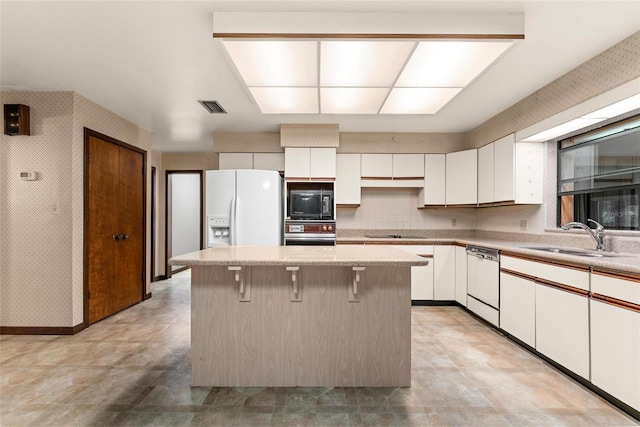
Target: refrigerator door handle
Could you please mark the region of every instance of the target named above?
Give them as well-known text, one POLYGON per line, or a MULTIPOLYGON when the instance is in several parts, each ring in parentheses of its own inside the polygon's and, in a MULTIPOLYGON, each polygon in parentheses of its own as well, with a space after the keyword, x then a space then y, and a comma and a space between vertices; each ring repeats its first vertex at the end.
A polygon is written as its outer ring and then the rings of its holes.
POLYGON ((239 225, 240 211, 240 207, 241 205, 239 196, 234 197, 234 218, 235 218, 233 231, 235 236, 233 246, 238 245, 239 239, 239 225))
POLYGON ((230 214, 229 235, 230 233, 230 245, 235 247, 236 243, 236 229, 235 231, 236 223, 236 197, 234 196, 231 201, 230 214))

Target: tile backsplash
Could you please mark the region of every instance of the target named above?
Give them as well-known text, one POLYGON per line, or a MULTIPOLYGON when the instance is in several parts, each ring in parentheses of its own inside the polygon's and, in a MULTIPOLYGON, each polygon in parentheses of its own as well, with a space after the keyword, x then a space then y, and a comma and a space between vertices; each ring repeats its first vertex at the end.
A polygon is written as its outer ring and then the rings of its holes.
POLYGON ((342 229, 475 229, 475 218, 474 209, 461 208, 453 209, 438 208, 418 209, 418 193, 416 188, 363 188, 361 194, 361 204, 359 208, 340 208, 337 212, 337 228, 342 229), (455 220, 455 226, 451 223, 455 220))

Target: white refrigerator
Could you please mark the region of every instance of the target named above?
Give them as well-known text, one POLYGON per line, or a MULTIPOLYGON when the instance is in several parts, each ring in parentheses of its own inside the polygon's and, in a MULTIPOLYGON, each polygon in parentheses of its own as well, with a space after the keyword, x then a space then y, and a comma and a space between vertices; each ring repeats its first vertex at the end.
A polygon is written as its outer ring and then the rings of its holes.
POLYGON ((206 205, 207 227, 207 247, 235 245, 261 246, 282 245, 283 204, 282 191, 282 179, 278 172, 274 171, 254 170, 216 170, 206 172, 206 205))

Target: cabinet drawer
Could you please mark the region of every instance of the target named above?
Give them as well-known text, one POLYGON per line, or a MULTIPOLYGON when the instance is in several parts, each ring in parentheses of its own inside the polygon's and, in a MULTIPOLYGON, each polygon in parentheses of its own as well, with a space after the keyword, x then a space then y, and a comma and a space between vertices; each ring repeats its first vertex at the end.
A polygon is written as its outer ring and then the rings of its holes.
POLYGON ((560 266, 539 262, 530 261, 506 256, 501 256, 501 268, 511 270, 541 279, 589 291, 589 274, 588 270, 581 270, 576 268, 560 266))
POLYGON ((591 276, 591 292, 636 304, 640 306, 640 281, 627 280, 627 279, 615 277, 613 275, 601 274, 597 272, 593 272, 591 276))

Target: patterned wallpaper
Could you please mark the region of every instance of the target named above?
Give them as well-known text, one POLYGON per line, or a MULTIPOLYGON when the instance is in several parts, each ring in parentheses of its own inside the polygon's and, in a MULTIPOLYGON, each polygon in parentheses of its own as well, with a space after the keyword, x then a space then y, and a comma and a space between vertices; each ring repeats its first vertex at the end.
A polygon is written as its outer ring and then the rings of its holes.
POLYGON ((280 142, 282 147, 338 147, 340 141, 339 136, 339 124, 286 124, 282 123, 280 133, 280 142))
POLYGON ((213 134, 213 151, 217 153, 224 152, 285 152, 280 143, 280 132, 229 132, 215 131, 213 134))
POLYGON ((151 134, 79 95, 72 92, 36 92, 9 91, 0 93, 2 103, 21 103, 31 107, 31 136, 2 136, 0 142, 0 233, 2 237, 0 245, 0 326, 32 326, 69 327, 82 323, 83 259, 83 127, 85 126, 146 150, 151 148, 151 134), (18 172, 29 170, 38 171, 38 181, 21 181, 18 172), (54 204, 58 206, 59 214, 53 214, 54 204))
POLYGON ((466 134, 467 148, 476 148, 482 146, 510 133, 520 130, 634 79, 640 77, 640 31, 632 35, 535 92, 466 134))
POLYGON ((446 153, 465 149, 465 142, 464 135, 460 133, 384 133, 362 132, 344 132, 340 134, 340 145, 336 151, 340 153, 446 153))
POLYGON ((69 92, 1 92, 1 103, 20 103, 30 106, 31 136, 8 136, 3 134, 0 138, 0 249, 0 326, 73 326, 73 303, 72 238, 73 222, 72 200, 73 196, 72 151, 73 95, 69 92), (22 181, 18 174, 23 171, 36 171, 37 181, 22 181), (59 214, 53 215, 54 204, 58 204, 59 214))

